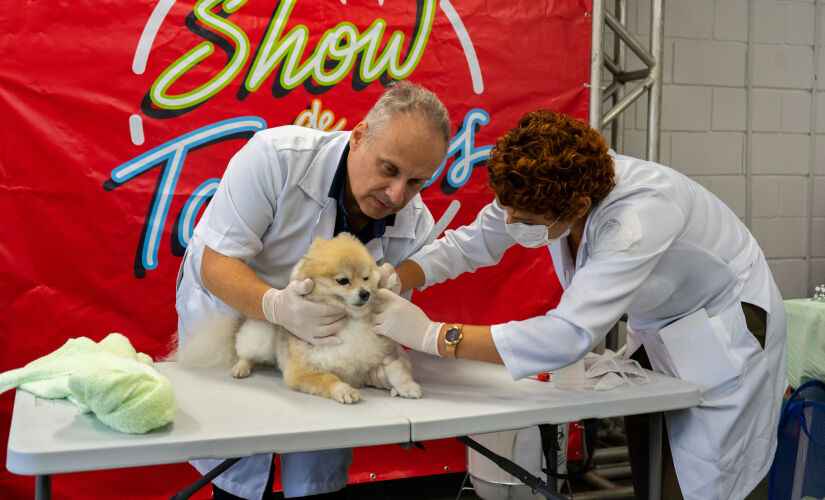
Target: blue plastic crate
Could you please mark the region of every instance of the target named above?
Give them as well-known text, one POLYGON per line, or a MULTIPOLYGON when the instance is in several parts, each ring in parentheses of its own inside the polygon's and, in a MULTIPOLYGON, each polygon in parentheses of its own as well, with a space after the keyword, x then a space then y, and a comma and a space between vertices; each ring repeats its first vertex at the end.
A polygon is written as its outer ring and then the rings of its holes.
POLYGON ((818 381, 810 381, 801 385, 791 396, 783 407, 778 430, 778 444, 770 475, 769 498, 773 500, 800 500, 806 498, 825 499, 825 383, 818 381))

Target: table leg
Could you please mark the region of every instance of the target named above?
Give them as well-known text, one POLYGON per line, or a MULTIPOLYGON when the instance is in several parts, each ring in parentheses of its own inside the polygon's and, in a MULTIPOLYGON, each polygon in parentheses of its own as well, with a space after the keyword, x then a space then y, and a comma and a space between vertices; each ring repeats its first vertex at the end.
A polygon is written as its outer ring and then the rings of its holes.
POLYGON ((51 496, 51 475, 37 475, 35 479, 35 500, 50 500, 51 496))
POLYGON ((662 412, 650 413, 649 438, 649 496, 650 500, 660 500, 661 496, 662 482, 662 434, 663 430, 662 421, 662 412))
POLYGON ((548 488, 546 484, 538 478, 512 461, 493 452, 477 442, 466 436, 458 436, 456 439, 483 455, 497 465, 506 472, 513 476, 532 489, 533 494, 538 493, 552 500, 565 500, 565 497, 548 488))
POLYGON ((184 500, 188 499, 204 486, 210 482, 240 460, 242 457, 227 459, 205 474, 191 485, 172 496, 169 500, 184 500))
POLYGON ((558 425, 546 424, 548 432, 545 431, 545 435, 542 435, 542 441, 544 441, 546 434, 547 443, 542 442, 542 445, 549 446, 550 455, 546 458, 547 462, 546 466, 548 471, 547 478, 547 488, 553 491, 557 491, 557 478, 552 474, 558 474, 559 472, 557 466, 559 453, 566 453, 566 449, 562 450, 557 449, 558 437, 558 425))

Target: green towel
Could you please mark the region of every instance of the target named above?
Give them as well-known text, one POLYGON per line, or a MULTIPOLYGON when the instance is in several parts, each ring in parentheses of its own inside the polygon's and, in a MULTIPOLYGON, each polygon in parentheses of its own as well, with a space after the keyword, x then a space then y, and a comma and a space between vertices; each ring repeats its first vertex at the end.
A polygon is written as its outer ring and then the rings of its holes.
POLYGON ((107 425, 119 431, 129 433, 144 433, 170 422, 176 409, 176 401, 171 383, 154 368, 152 360, 148 355, 136 352, 127 338, 118 333, 112 333, 98 343, 84 337, 69 340, 59 349, 20 368, 0 374, 0 394, 12 388, 18 388, 47 399, 66 398, 78 407, 82 413, 93 412, 97 418, 107 425))

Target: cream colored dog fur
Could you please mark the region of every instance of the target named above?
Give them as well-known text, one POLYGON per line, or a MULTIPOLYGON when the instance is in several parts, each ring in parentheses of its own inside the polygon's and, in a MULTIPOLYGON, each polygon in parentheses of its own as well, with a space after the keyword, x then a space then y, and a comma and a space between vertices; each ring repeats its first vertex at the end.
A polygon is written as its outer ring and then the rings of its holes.
MULTIPOLYGON (((240 378, 247 377, 257 364, 276 364, 282 371, 285 383, 294 390, 322 396, 347 404, 356 403, 361 399, 357 387, 375 384, 374 372, 382 366, 394 394, 409 398, 421 398, 421 388, 412 378, 410 361, 400 344, 375 332, 372 326, 373 305, 381 274, 374 260, 358 239, 347 233, 342 233, 331 240, 315 239, 304 258, 293 269, 291 280, 313 279, 314 287, 308 297, 312 300, 343 307, 347 314, 346 324, 337 335, 342 342, 338 345, 315 346, 293 335, 281 326, 250 318, 212 317, 189 339, 178 347, 178 360, 185 365, 195 368, 220 365, 231 366, 231 375, 240 378)), ((388 289, 397 283, 388 283, 388 289)))

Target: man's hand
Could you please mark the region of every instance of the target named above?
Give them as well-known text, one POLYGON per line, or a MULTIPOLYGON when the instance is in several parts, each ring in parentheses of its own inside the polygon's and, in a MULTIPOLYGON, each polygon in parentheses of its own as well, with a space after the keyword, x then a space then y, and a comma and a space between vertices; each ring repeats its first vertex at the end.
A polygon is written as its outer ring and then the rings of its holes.
POLYGON ((410 348, 432 354, 438 355, 438 339, 441 328, 444 324, 430 321, 422 310, 402 297, 386 289, 380 289, 377 293, 377 300, 376 313, 374 317, 374 326, 378 332, 410 348))
POLYGON ((312 291, 314 284, 310 278, 303 281, 293 281, 283 290, 271 288, 264 294, 262 306, 265 317, 269 322, 283 326, 293 334, 314 345, 336 345, 342 342, 336 335, 343 328, 345 314, 343 309, 325 304, 311 301, 305 297, 312 291))
POLYGON ((400 294, 402 284, 392 265, 388 263, 384 263, 378 268, 380 275, 379 288, 385 288, 396 294, 400 294))

